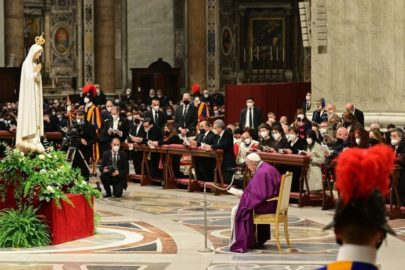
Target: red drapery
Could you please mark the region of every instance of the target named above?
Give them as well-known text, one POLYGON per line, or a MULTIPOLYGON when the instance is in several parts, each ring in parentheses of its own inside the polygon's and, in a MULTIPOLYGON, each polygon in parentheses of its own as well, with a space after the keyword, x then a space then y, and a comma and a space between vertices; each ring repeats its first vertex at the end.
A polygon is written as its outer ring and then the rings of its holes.
MULTIPOLYGON (((38 211, 38 215, 42 215, 49 227, 50 234, 52 241, 52 245, 59 244, 87 237, 94 235, 94 209, 90 207, 87 200, 83 195, 75 194, 67 194, 67 197, 72 201, 73 206, 61 200, 61 209, 58 208, 54 200, 48 203, 46 202, 42 202, 38 211)), ((2 202, 0 200, 0 209, 11 208, 16 208, 16 202, 14 198, 14 189, 10 186, 7 191, 6 201, 2 202)), ((34 207, 38 207, 37 203, 36 201, 34 207)), ((91 203, 94 203, 93 198, 91 203)))
POLYGON ((239 122, 241 110, 246 107, 245 99, 251 95, 255 100, 255 105, 262 110, 263 123, 267 121, 267 113, 271 111, 276 113, 278 121, 282 115, 287 115, 289 123, 290 122, 294 121, 295 112, 298 108, 302 108, 305 101, 306 93, 311 91, 311 84, 308 82, 304 82, 300 83, 285 83, 261 84, 226 85, 225 92, 226 90, 225 99, 226 113, 225 122, 226 124, 239 122))
POLYGON ((49 227, 53 245, 59 244, 87 237, 94 235, 94 210, 92 209, 83 195, 73 194, 67 194, 67 196, 72 202, 74 206, 72 206, 61 200, 61 210, 57 207, 54 201, 50 203, 43 203, 39 211, 39 215, 44 215, 49 227))

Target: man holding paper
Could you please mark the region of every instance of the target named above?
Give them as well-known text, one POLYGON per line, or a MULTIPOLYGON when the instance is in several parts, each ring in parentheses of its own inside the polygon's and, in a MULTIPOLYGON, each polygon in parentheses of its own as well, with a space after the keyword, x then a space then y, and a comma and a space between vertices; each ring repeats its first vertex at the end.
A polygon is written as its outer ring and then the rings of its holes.
POLYGON ((231 218, 231 232, 230 251, 242 253, 249 249, 262 247, 265 242, 270 239, 270 230, 269 225, 258 225, 257 243, 255 237, 255 227, 253 223, 253 210, 257 213, 275 213, 277 205, 277 201, 269 202, 265 201, 271 198, 278 196, 281 176, 277 169, 262 161, 260 157, 257 153, 250 153, 246 159, 246 165, 253 175, 247 187, 243 192, 233 188, 228 191, 233 194, 241 198, 239 204, 232 209, 231 218))

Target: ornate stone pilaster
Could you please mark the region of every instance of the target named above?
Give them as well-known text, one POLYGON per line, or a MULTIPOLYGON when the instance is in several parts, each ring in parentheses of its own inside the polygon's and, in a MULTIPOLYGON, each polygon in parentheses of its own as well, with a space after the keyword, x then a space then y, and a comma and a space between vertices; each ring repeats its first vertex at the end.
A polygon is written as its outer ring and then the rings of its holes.
POLYGON ((83 82, 80 86, 85 83, 94 82, 95 78, 94 55, 94 0, 84 0, 83 7, 83 15, 84 21, 83 32, 83 44, 84 44, 83 62, 82 66, 84 69, 84 73, 83 71, 84 77, 83 82))
POLYGON ((195 82, 200 84, 202 89, 206 89, 207 85, 207 36, 206 24, 207 19, 206 10, 207 8, 205 0, 187 0, 187 51, 188 89, 195 82))
POLYGON ((15 66, 20 66, 24 59, 24 7, 23 0, 5 0, 4 5, 4 13, 5 21, 4 25, 5 37, 5 51, 6 65, 15 66))
POLYGON ((95 61, 96 65, 95 69, 96 73, 96 83, 99 83, 104 92, 109 93, 115 93, 115 39, 114 16, 114 0, 95 1, 95 61))
POLYGON ((208 39, 207 62, 207 77, 208 83, 207 87, 210 89, 219 89, 219 53, 220 47, 219 42, 220 38, 219 27, 219 0, 207 0, 207 35, 208 39))

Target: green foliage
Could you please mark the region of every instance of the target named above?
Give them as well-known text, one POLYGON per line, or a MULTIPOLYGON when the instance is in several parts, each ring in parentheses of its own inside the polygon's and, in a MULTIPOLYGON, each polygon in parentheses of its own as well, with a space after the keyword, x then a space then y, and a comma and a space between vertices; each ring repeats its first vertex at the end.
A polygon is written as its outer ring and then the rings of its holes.
POLYGON ((0 163, 0 179, 3 179, 0 183, 0 199, 4 201, 6 194, 7 186, 13 186, 16 200, 19 205, 31 205, 34 199, 38 197, 40 201, 50 202, 54 198, 57 206, 61 207, 60 199, 70 204, 73 204, 64 193, 83 194, 92 207, 91 197, 101 197, 100 192, 89 184, 85 182, 77 169, 72 169, 70 164, 66 160, 66 154, 63 152, 50 150, 42 154, 37 154, 25 155, 17 149, 7 149, 7 155, 0 163))
POLYGON ((96 234, 96 229, 99 225, 100 224, 102 219, 100 214, 95 211, 94 214, 94 234, 96 234))
POLYGON ((36 214, 36 210, 31 207, 23 207, 17 210, 11 209, 0 211, 0 247, 5 248, 13 247, 14 248, 25 248, 43 246, 49 245, 51 241, 48 228, 38 217, 36 214))
POLYGON ((92 197, 99 198, 101 197, 101 192, 93 187, 80 176, 79 178, 78 176, 74 182, 74 185, 68 189, 69 194, 70 193, 77 194, 83 194, 85 197, 89 205, 93 208, 92 197))

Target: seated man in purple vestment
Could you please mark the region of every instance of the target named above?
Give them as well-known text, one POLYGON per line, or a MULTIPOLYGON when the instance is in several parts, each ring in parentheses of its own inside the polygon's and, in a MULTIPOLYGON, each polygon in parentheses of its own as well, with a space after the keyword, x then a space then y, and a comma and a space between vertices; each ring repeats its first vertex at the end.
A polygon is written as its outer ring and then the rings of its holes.
POLYGON ((231 233, 230 251, 244 253, 249 249, 263 247, 264 243, 270 239, 270 225, 258 225, 258 238, 256 243, 255 231, 255 227, 253 223, 253 210, 256 213, 275 213, 277 205, 276 201, 270 202, 266 202, 267 199, 278 196, 281 178, 281 176, 277 169, 262 161, 259 155, 255 153, 250 153, 246 159, 246 165, 253 175, 246 188, 243 192, 234 194, 240 197, 240 203, 232 209, 231 222, 231 233))

